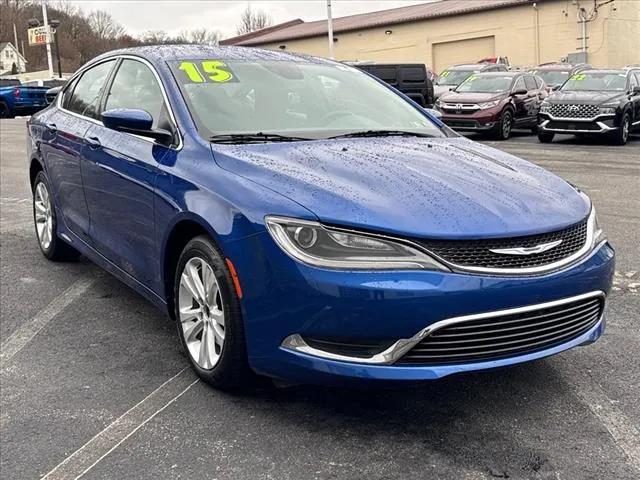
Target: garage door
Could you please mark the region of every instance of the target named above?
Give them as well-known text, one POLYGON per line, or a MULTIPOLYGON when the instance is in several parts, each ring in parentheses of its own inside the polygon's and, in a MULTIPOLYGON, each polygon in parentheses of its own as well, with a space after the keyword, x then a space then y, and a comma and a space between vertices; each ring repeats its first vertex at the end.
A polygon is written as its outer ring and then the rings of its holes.
POLYGON ((433 65, 436 72, 440 72, 449 66, 456 64, 471 62, 476 62, 483 58, 495 56, 495 36, 488 36, 448 42, 436 43, 432 44, 433 52, 433 65))

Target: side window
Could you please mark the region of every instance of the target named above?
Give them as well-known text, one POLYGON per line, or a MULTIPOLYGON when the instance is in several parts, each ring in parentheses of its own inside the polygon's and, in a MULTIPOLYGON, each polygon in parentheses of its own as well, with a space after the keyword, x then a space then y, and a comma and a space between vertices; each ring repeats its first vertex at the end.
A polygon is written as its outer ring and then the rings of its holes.
POLYGON ((539 89, 543 88, 544 83, 542 79, 541 78, 536 76, 537 77, 534 77, 536 84, 537 88, 539 89))
POLYGON ((638 79, 637 78, 638 74, 631 74, 630 77, 630 88, 632 88, 639 85, 638 83, 638 79))
POLYGON ((98 102, 105 82, 115 62, 116 61, 112 60, 100 64, 84 72, 76 84, 70 99, 66 107, 70 111, 92 118, 97 118, 98 108, 98 102))
POLYGON ((76 77, 68 86, 64 91, 63 93, 62 100, 62 107, 68 110, 70 101, 75 87, 78 82, 78 79, 81 77, 76 77))
POLYGON ((524 77, 519 77, 516 81, 512 89, 512 91, 525 90, 527 90, 526 85, 524 79, 524 77))
POLYGON ((153 118, 153 127, 157 128, 160 123, 164 128, 167 114, 161 89, 155 76, 148 66, 136 60, 124 59, 120 65, 115 76, 106 101, 104 110, 122 108, 146 110, 153 118))
POLYGON ((529 91, 538 89, 537 88, 536 83, 533 77, 528 75, 524 77, 525 81, 526 89, 529 91))
POLYGON ((638 85, 640 85, 640 72, 639 72, 635 74, 636 80, 638 85))

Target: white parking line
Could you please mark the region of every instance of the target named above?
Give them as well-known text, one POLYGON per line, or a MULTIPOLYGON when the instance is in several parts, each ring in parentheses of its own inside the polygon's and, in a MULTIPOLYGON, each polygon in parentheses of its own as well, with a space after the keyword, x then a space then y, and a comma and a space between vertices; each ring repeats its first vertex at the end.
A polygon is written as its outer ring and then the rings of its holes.
POLYGON ((93 284, 97 278, 89 277, 87 278, 82 278, 73 283, 70 287, 57 297, 42 310, 31 319, 22 325, 9 336, 0 346, 0 369, 3 369, 15 355, 19 352, 55 317, 74 301, 84 294, 93 284))
POLYGON ((176 401, 198 382, 198 379, 194 380, 194 376, 189 367, 186 367, 161 385, 138 403, 119 417, 77 450, 71 454, 44 476, 41 480, 79 479, 141 428, 176 401))
POLYGON ((635 426, 617 406, 612 401, 600 385, 596 382, 592 380, 587 384, 588 388, 578 388, 577 393, 580 398, 584 402, 610 433, 618 447, 625 453, 631 465, 640 473, 640 434, 635 426))

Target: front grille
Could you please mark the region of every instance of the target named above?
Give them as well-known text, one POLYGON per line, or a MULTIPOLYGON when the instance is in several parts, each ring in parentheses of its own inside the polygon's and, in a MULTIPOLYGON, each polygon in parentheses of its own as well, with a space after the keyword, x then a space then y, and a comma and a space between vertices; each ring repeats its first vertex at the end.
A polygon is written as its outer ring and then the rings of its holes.
POLYGON ((550 104, 549 111, 550 115, 557 118, 582 118, 587 119, 595 117, 599 111, 599 107, 596 105, 572 104, 550 104))
POLYGON ((539 267, 560 261, 579 251, 585 244, 587 237, 588 218, 566 229, 545 234, 498 239, 460 241, 456 240, 416 240, 419 244, 444 261, 457 266, 473 268, 512 269, 539 267), (543 244, 552 242, 562 240, 560 244, 544 252, 525 255, 519 255, 495 253, 490 250, 495 249, 520 248, 534 247, 543 244))
POLYGON ((549 348, 570 341, 591 329, 601 317, 604 306, 604 298, 599 296, 579 300, 550 307, 530 310, 522 313, 514 313, 456 322, 433 331, 395 363, 399 364, 432 365, 484 361, 525 354, 549 348))

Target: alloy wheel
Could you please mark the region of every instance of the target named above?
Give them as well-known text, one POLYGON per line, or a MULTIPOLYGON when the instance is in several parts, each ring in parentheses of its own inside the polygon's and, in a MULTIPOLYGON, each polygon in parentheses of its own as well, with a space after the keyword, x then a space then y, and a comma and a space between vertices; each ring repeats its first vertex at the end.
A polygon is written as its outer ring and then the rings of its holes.
POLYGON ((629 128, 630 122, 627 116, 625 118, 622 125, 622 140, 624 144, 628 140, 629 132, 629 128))
POLYGON ((505 112, 502 123, 502 135, 504 139, 506 139, 510 136, 511 126, 511 115, 507 112, 505 112))
POLYGON ((187 262, 181 275, 178 295, 179 319, 187 348, 192 359, 199 367, 208 370, 213 369, 219 361, 225 341, 225 318, 224 307, 218 282, 210 265, 203 259, 199 257, 193 257, 187 262))
POLYGON ((48 190, 46 186, 43 182, 39 182, 35 188, 34 199, 34 212, 37 236, 40 244, 43 250, 48 250, 51 244, 53 232, 53 220, 52 207, 48 190))

